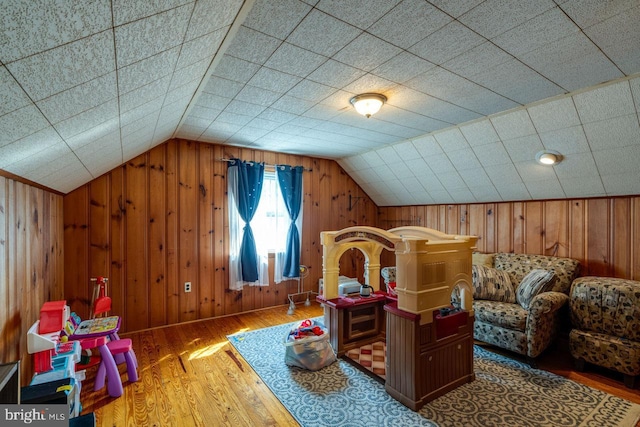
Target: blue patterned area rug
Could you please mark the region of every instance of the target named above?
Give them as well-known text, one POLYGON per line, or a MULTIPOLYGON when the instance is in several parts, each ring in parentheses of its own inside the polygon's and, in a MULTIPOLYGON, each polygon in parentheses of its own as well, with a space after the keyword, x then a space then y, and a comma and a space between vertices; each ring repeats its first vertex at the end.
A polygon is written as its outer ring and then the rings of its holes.
POLYGON ((412 411, 387 394, 383 385, 349 363, 341 359, 317 372, 286 366, 284 341, 293 324, 284 325, 227 336, 230 342, 299 423, 302 427, 323 426, 375 426, 484 427, 497 426, 524 427, 555 426, 634 427, 640 416, 640 405, 633 403, 542 370, 531 369, 528 365, 491 352, 476 346, 474 350, 474 365, 476 380, 462 386, 427 404, 418 412, 412 411))

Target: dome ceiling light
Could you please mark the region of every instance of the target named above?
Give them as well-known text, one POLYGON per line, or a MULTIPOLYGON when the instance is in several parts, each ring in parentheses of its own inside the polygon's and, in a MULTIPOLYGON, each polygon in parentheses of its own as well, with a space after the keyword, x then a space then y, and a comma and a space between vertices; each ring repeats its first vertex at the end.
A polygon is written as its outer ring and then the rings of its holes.
POLYGON ((384 95, 373 93, 366 93, 364 94, 356 95, 350 99, 350 103, 353 105, 357 112, 363 115, 368 118, 372 115, 378 112, 383 104, 388 100, 384 95))
POLYGON ((554 151, 548 150, 544 150, 536 153, 536 161, 543 165, 554 165, 562 161, 563 157, 560 153, 554 151))

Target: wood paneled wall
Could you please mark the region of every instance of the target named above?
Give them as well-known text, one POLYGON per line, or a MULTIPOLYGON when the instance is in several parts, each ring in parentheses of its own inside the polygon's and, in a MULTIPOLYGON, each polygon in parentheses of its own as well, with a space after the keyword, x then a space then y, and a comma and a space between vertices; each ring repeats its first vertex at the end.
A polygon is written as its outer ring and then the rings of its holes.
MULTIPOLYGON (((310 266, 310 274, 304 281, 304 289, 317 291, 318 280, 322 275, 322 246, 319 240, 321 231, 339 229, 354 225, 376 225, 377 207, 335 161, 181 140, 171 140, 134 159, 64 196, 65 292, 72 309, 83 317, 88 316, 90 301, 90 277, 102 276, 109 277, 109 292, 113 300, 112 313, 123 316, 123 330, 130 331, 235 313, 287 303, 287 294, 297 292, 298 282, 293 280, 266 287, 246 287, 241 291, 230 291, 228 284, 228 229, 226 163, 218 159, 232 157, 274 164, 301 165, 308 169, 303 178, 304 195, 301 263, 310 266), (192 281, 192 293, 184 293, 185 281, 192 281)), ((358 250, 341 258, 341 273, 362 277, 363 258, 358 250)))
MULTIPOLYGON (((581 275, 609 276, 640 280, 640 197, 617 197, 609 198, 514 202, 477 204, 388 207, 379 208, 379 228, 390 228, 406 225, 421 225, 452 234, 478 235, 478 250, 484 252, 508 252, 553 255, 578 259, 581 263, 581 275)), ((392 260, 387 253, 383 261, 390 264, 392 260)))
POLYGON ((7 363, 21 359, 22 382, 27 382, 32 372, 32 356, 27 353, 26 334, 31 325, 38 319, 41 306, 46 301, 63 299, 63 200, 62 196, 0 175, 0 363, 7 363))

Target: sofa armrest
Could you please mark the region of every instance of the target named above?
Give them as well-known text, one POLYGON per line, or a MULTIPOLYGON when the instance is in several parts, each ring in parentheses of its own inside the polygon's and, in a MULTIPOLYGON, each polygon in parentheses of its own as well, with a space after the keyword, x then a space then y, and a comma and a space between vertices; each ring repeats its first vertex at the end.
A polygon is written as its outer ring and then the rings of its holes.
POLYGON ((531 302, 527 318, 525 334, 526 333, 528 344, 528 356, 534 358, 543 352, 549 345, 555 337, 558 327, 558 315, 561 308, 568 302, 568 296, 559 292, 546 292, 536 296, 531 302))

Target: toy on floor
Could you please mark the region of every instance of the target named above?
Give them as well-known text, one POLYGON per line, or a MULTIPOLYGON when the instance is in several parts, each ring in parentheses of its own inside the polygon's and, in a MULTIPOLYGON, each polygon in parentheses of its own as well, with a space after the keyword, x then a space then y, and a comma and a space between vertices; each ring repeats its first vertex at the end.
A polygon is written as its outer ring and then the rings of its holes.
POLYGON ((285 364, 289 366, 315 371, 331 364, 336 361, 336 356, 329 342, 329 335, 324 325, 314 320, 307 319, 297 324, 294 324, 285 339, 285 364))

